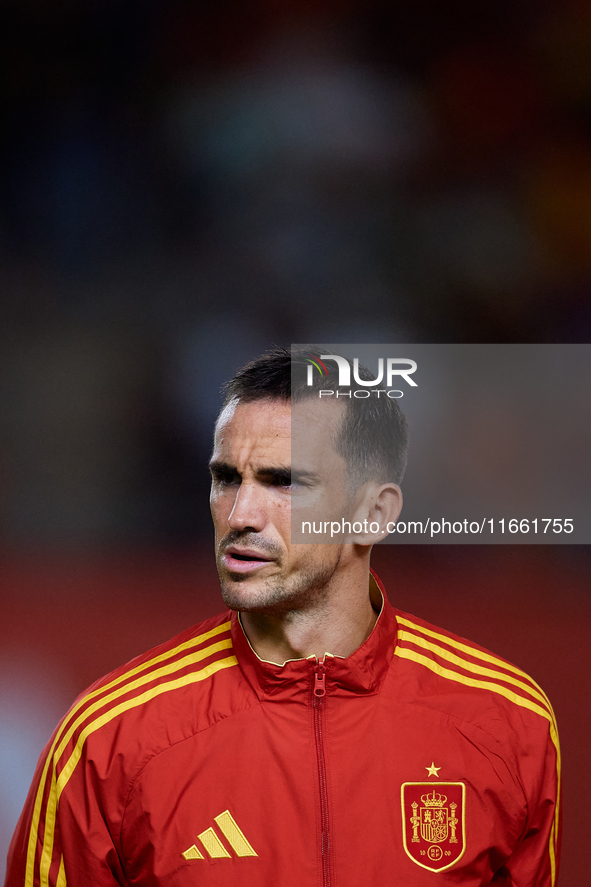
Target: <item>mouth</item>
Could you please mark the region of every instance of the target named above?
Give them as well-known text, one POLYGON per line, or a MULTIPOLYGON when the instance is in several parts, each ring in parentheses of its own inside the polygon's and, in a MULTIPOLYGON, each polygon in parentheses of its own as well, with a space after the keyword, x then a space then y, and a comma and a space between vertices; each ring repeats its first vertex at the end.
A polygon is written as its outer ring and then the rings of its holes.
POLYGON ((275 562, 273 558, 255 549, 243 548, 236 546, 230 546, 223 555, 221 560, 226 569, 231 572, 238 573, 248 573, 264 567, 269 564, 275 562))

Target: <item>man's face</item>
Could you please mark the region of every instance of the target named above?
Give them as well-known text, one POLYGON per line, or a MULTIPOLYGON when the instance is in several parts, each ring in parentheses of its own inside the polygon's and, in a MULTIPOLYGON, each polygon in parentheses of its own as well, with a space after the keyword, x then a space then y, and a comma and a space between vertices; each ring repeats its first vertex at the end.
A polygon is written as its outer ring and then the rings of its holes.
POLYGON ((342 418, 342 405, 306 401, 294 407, 296 433, 305 435, 305 445, 296 449, 306 454, 299 465, 291 466, 291 405, 281 400, 264 400, 245 404, 235 401, 223 410, 217 422, 210 468, 212 476, 210 502, 215 531, 216 558, 225 604, 231 608, 262 613, 281 613, 307 608, 326 596, 328 585, 339 563, 343 546, 335 544, 291 544, 291 521, 305 508, 307 516, 316 511, 329 519, 332 514, 340 516, 346 508, 346 463, 334 450, 333 441, 342 418))

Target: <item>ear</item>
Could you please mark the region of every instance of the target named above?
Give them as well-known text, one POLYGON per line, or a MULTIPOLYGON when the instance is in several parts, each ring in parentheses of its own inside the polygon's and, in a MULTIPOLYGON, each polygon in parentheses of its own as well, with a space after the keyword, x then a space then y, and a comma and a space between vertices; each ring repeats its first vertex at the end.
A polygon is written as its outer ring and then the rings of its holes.
POLYGON ((372 545, 382 540, 389 534, 401 511, 403 502, 402 492, 398 484, 390 483, 380 485, 373 483, 369 483, 361 487, 356 497, 353 514, 353 523, 362 527, 362 532, 354 534, 349 540, 355 544, 372 545))

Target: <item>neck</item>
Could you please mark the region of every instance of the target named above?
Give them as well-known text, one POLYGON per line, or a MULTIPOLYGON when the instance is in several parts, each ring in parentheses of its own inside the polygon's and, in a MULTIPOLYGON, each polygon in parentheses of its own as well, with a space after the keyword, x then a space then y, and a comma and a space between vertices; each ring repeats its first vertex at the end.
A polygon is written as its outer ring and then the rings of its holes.
POLYGON ((240 617, 245 633, 256 654, 263 660, 281 665, 288 660, 314 656, 320 660, 328 652, 335 656, 346 657, 355 651, 367 638, 375 625, 377 614, 372 605, 369 593, 369 555, 352 564, 344 575, 334 574, 323 598, 305 609, 278 613, 257 613, 242 611, 240 617))

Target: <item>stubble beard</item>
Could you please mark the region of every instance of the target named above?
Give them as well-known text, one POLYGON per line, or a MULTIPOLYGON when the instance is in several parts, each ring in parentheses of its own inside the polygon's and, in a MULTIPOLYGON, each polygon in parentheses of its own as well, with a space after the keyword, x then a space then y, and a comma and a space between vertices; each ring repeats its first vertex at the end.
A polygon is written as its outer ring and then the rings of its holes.
POLYGON ((300 571, 291 578, 273 577, 263 580, 248 575, 238 574, 228 574, 219 569, 222 596, 225 604, 229 609, 263 615, 282 615, 314 609, 327 598, 329 586, 340 562, 340 546, 334 546, 339 550, 334 562, 323 562, 300 571), (247 587, 257 582, 257 589, 247 587))

